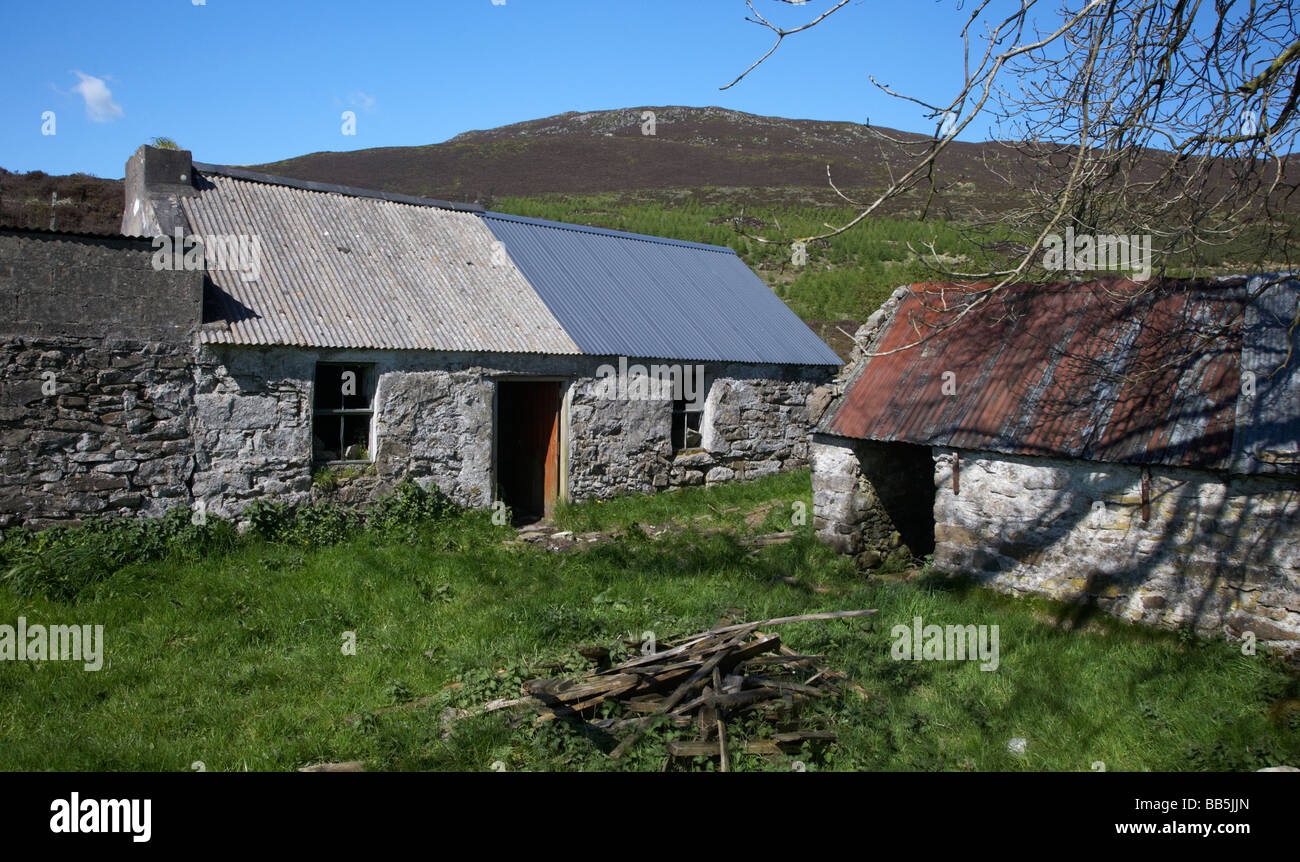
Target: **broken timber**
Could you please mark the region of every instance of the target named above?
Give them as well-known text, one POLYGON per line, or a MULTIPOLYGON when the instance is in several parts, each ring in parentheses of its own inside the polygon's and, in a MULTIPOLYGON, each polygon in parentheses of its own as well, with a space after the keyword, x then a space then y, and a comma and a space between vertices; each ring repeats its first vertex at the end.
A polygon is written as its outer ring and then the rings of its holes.
POLYGON ((627 733, 610 752, 610 758, 619 759, 658 721, 667 721, 681 728, 696 728, 697 741, 673 740, 668 743, 670 757, 719 757, 722 772, 732 769, 735 752, 772 755, 835 740, 835 733, 796 727, 792 722, 800 705, 829 693, 853 690, 865 698, 867 692, 818 662, 825 656, 802 654, 781 643, 780 637, 761 630, 788 623, 853 618, 875 613, 872 609, 800 615, 725 625, 670 643, 670 648, 601 669, 576 679, 534 679, 523 685, 527 697, 519 701, 538 708, 541 721, 557 717, 581 720, 601 730, 627 733), (783 722, 777 732, 763 739, 741 740, 727 729, 731 716, 754 711, 783 722), (630 717, 587 720, 581 714, 611 701, 630 717))

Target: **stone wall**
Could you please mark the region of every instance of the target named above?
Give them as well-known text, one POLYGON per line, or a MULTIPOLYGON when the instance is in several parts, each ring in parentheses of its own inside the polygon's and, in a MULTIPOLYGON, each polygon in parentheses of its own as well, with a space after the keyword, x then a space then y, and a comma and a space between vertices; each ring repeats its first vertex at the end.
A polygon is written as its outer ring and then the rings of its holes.
POLYGON ((91 513, 159 515, 172 506, 188 504, 194 454, 191 439, 193 376, 189 360, 201 310, 202 274, 152 270, 152 247, 149 241, 0 230, 0 525, 24 524, 36 527, 72 522, 91 513))
POLYGON ((1257 639, 1289 652, 1300 650, 1300 482, 1270 477, 1227 477, 1203 471, 1154 466, 1148 473, 1147 520, 1143 520, 1143 468, 1139 466, 935 449, 920 459, 914 447, 817 434, 812 443, 814 526, 821 540, 871 566, 901 544, 920 544, 915 532, 933 529, 935 570, 968 578, 1004 592, 1035 595, 1102 610, 1135 621, 1170 628, 1189 626, 1204 635, 1253 633, 1257 639), (924 494, 933 494, 930 513, 918 503, 924 494), (960 455, 956 487, 952 477, 960 455))
POLYGON ((1157 467, 1150 469, 1148 521, 1142 519, 1142 467, 961 451, 958 493, 951 487, 955 452, 936 450, 935 568, 970 577, 1005 592, 1034 594, 1096 607, 1128 619, 1168 627, 1190 626, 1204 634, 1250 632, 1291 652, 1300 645, 1300 484, 1269 477, 1225 477, 1202 471, 1157 467))
POLYGON ((671 401, 624 401, 601 398, 592 367, 572 386, 572 444, 570 468, 572 496, 578 500, 737 480, 742 481, 807 467, 810 433, 808 402, 815 389, 830 378, 830 370, 813 367, 754 366, 735 364, 707 364, 706 375, 709 385, 701 422, 702 446, 673 456, 671 440, 671 401))
POLYGON ((569 381, 566 435, 569 498, 580 500, 762 476, 808 466, 808 398, 829 375, 829 369, 718 364, 706 366, 710 385, 703 416, 703 448, 673 457, 671 442, 671 400, 616 400, 600 395, 598 368, 610 358, 398 351, 329 351, 205 346, 197 362, 195 496, 215 513, 234 515, 252 500, 269 495, 293 503, 321 496, 354 501, 381 493, 405 478, 436 485, 458 503, 482 508, 493 501, 493 427, 495 380, 544 375, 569 381), (376 371, 373 468, 333 490, 313 489, 311 453, 312 382, 317 361, 373 364, 376 371))
POLYGON ((917 559, 933 551, 933 518, 934 492, 927 478, 933 470, 930 448, 900 443, 884 443, 817 434, 813 439, 811 450, 814 509, 814 527, 821 539, 843 553, 855 556, 862 567, 874 566, 904 547, 917 559))
POLYGON ((312 424, 312 388, 317 362, 349 362, 375 366, 373 466, 335 490, 315 489, 315 495, 352 503, 383 493, 407 477, 426 487, 434 484, 460 504, 482 508, 492 502, 492 466, 494 379, 499 376, 531 374, 575 375, 585 360, 580 358, 403 351, 322 351, 281 348, 234 348, 204 346, 198 362, 198 465, 194 485, 194 496, 205 500, 210 511, 233 515, 254 499, 269 497, 293 504, 313 499, 312 424))

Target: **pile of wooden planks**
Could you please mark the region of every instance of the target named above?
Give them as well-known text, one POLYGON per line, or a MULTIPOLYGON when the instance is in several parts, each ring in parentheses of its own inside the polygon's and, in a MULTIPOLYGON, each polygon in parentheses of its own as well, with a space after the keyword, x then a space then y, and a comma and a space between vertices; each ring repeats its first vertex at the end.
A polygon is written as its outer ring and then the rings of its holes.
POLYGON ((804 744, 834 741, 834 733, 800 728, 798 720, 799 707, 812 699, 850 689, 865 698, 866 692, 820 663, 822 656, 801 654, 783 644, 778 634, 763 631, 785 623, 867 616, 873 609, 810 614, 727 625, 664 644, 667 648, 573 679, 533 679, 524 688, 548 716, 580 720, 621 739, 609 754, 617 760, 657 721, 667 721, 683 728, 695 727, 695 741, 677 740, 669 743, 670 757, 718 756, 722 771, 729 770, 731 750, 726 724, 734 717, 759 712, 777 732, 765 738, 738 743, 748 753, 773 754, 800 749, 804 744), (612 700, 621 706, 618 717, 594 719, 596 708, 612 700))

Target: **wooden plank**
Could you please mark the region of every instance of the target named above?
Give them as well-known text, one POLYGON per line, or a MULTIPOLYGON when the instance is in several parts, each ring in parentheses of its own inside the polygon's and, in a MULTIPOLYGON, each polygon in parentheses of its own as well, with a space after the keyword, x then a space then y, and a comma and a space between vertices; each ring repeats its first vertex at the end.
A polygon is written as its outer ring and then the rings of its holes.
POLYGON ((601 673, 610 674, 625 672, 649 664, 660 662, 665 659, 699 652, 703 655, 721 647, 727 639, 715 632, 708 632, 688 639, 680 645, 664 651, 638 657, 627 661, 617 666, 608 669, 601 673))
MULTIPOLYGON (((689 679, 681 684, 665 701, 662 707, 662 712, 668 712, 680 702, 696 683, 711 675, 713 668, 729 655, 730 648, 740 644, 758 625, 747 624, 736 631, 733 637, 727 640, 725 646, 719 650, 689 679)), ((610 759, 619 759, 626 750, 640 739, 653 716, 642 718, 632 733, 610 752, 610 759)))
POLYGON ((719 717, 716 722, 717 726, 719 754, 720 758, 720 770, 725 773, 729 771, 729 761, 726 729, 724 721, 719 717))
POLYGON ((779 744, 800 743, 807 741, 833 741, 837 739, 837 733, 825 731, 798 731, 794 732, 772 734, 771 739, 779 744))
POLYGON ((793 531, 786 531, 775 533, 744 537, 740 537, 738 541, 741 546, 746 547, 765 547, 773 545, 787 543, 797 534, 793 531))
POLYGON ((756 675, 749 675, 746 679, 748 685, 752 687, 760 687, 776 689, 782 691, 789 691, 807 695, 811 697, 820 697, 824 694, 823 690, 810 685, 774 679, 756 675))
POLYGON ((595 676, 577 680, 556 680, 550 679, 532 680, 525 684, 528 691, 539 698, 551 698, 557 701, 568 704, 586 701, 598 696, 602 699, 630 690, 641 682, 641 677, 634 674, 621 674, 613 676, 595 676))
POLYGON ((674 710, 674 714, 684 714, 706 705, 715 709, 732 709, 758 702, 772 699, 777 692, 770 689, 753 689, 733 694, 720 695, 715 693, 707 696, 702 696, 690 701, 674 710))
POLYGON ((694 757, 698 756, 715 757, 719 755, 719 746, 717 741, 694 741, 670 740, 667 744, 668 753, 674 757, 694 757))
POLYGON ((577 712, 597 706, 612 697, 616 697, 620 694, 624 693, 627 689, 617 689, 612 691, 600 693, 584 700, 564 704, 570 709, 577 712))
POLYGON ((760 655, 746 661, 746 665, 761 666, 771 664, 794 664, 806 661, 814 661, 827 658, 824 654, 799 654, 792 651, 790 655, 760 655))
POLYGON ((628 711, 642 713, 651 713, 660 711, 662 702, 662 698, 658 696, 639 696, 624 701, 623 704, 628 711))
POLYGON ((714 729, 714 725, 717 720, 717 711, 714 707, 707 705, 707 701, 716 691, 712 687, 707 686, 703 689, 702 696, 706 702, 704 706, 696 713, 700 739, 707 740, 714 729))

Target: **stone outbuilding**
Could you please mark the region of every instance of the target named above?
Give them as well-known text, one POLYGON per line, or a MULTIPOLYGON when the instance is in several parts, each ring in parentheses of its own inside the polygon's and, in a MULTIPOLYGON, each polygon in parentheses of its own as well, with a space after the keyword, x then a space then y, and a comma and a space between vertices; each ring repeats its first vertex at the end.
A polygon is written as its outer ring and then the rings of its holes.
POLYGON ((818 397, 812 454, 815 524, 821 539, 871 565, 904 546, 947 574, 969 577, 1005 592, 1046 596, 1153 624, 1247 636, 1293 651, 1300 643, 1300 327, 1296 327, 1300 282, 1263 276, 1250 279, 1142 284, 1126 281, 1009 286, 977 303, 975 288, 928 283, 899 289, 857 334, 858 350, 838 380, 818 397))
POLYGON ((143 147, 127 162, 123 236, 97 238, 10 231, 0 238, 0 299, 16 311, 0 328, 0 345, 12 359, 0 378, 0 503, 2 523, 57 523, 92 513, 158 513, 182 503, 233 516, 252 500, 364 499, 409 478, 475 508, 502 500, 518 514, 546 514, 558 503, 762 476, 808 466, 810 397, 841 361, 730 249, 488 212, 477 206, 306 182, 192 162, 189 152, 143 147))

